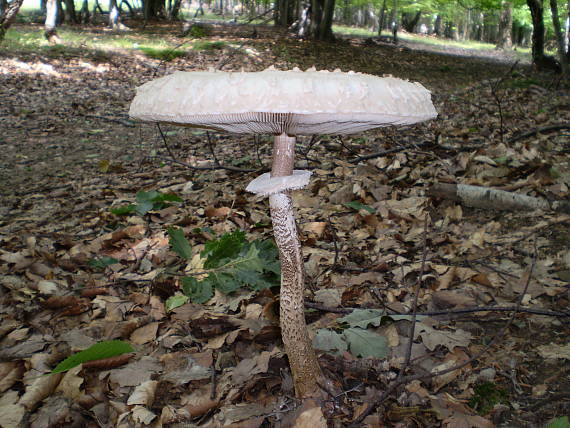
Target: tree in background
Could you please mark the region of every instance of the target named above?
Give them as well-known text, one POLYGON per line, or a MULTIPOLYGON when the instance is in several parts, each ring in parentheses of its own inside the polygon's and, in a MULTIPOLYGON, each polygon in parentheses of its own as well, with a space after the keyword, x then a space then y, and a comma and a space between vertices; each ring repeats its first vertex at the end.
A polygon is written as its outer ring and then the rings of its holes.
POLYGON ((556 37, 556 41, 559 60, 561 67, 562 71, 566 76, 568 73, 568 58, 565 45, 565 37, 561 27, 558 8, 557 0, 550 0, 550 5, 555 36, 556 37))
POLYGON ((60 43, 61 40, 57 34, 56 27, 57 27, 59 12, 59 2, 56 0, 47 0, 46 5, 46 16, 44 26, 44 35, 50 44, 60 43))
POLYGON ((499 31, 497 43, 496 45, 497 49, 512 49, 512 39, 513 17, 513 3, 507 0, 502 2, 502 9, 499 22, 499 31))
POLYGON ((24 0, 14 0, 10 1, 6 0, 0 0, 0 42, 2 42, 8 29, 15 19, 18 12, 24 0))

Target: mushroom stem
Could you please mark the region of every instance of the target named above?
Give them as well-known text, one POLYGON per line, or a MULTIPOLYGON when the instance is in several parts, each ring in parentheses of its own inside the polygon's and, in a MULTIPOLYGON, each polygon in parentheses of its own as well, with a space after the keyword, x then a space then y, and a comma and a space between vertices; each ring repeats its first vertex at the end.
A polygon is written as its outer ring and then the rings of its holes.
MULTIPOLYGON (((323 376, 307 330, 304 311, 304 266, 290 192, 286 191, 270 195, 269 201, 274 234, 278 249, 281 266, 280 317, 282 337, 291 368, 297 398, 304 398, 319 395, 319 382, 323 376)), ((285 134, 275 136, 271 177, 292 175, 296 139, 285 134)))

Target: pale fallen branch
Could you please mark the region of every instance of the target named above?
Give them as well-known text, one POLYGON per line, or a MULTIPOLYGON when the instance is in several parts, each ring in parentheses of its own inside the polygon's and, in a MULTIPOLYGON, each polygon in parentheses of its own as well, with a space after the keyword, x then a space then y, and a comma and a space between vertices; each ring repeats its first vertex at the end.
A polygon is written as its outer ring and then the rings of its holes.
POLYGON ((553 211, 570 214, 570 201, 549 201, 545 199, 500 190, 477 186, 459 184, 437 183, 428 188, 428 196, 448 199, 459 202, 464 205, 477 208, 500 210, 522 210, 529 211, 536 210, 553 211))

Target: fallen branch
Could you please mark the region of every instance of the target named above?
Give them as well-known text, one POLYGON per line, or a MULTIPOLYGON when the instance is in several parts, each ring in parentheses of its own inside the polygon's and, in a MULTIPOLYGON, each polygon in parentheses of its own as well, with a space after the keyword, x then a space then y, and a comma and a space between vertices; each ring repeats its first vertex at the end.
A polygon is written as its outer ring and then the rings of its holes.
POLYGON ((556 124, 542 127, 531 130, 510 138, 507 143, 512 143, 526 138, 531 137, 540 133, 543 133, 555 131, 567 129, 570 129, 570 124, 556 124))
POLYGON ((100 120, 104 120, 116 123, 118 123, 124 126, 133 128, 136 126, 135 123, 129 120, 110 117, 97 115, 87 114, 82 115, 87 118, 91 118, 100 120))
POLYGON ((254 172, 260 172, 265 169, 244 169, 236 167, 220 165, 210 165, 198 166, 192 165, 188 163, 167 157, 161 156, 148 156, 147 159, 159 159, 163 161, 180 165, 193 170, 228 170, 228 171, 245 173, 254 172))
POLYGON ((553 211, 570 214, 570 202, 566 201, 551 201, 541 198, 533 197, 500 190, 477 186, 458 184, 436 183, 428 189, 427 194, 432 197, 443 198, 459 202, 467 206, 478 208, 500 210, 523 210, 528 211, 540 209, 546 211, 553 211))
POLYGON ((368 160, 384 156, 388 154, 400 152, 409 149, 413 149, 422 146, 427 145, 432 143, 429 141, 422 141, 424 142, 415 143, 406 145, 384 150, 379 152, 372 153, 367 155, 360 156, 356 158, 349 161, 349 163, 354 164, 358 163, 365 160, 368 160))
MULTIPOLYGON (((481 307, 476 307, 457 309, 433 311, 417 312, 417 316, 450 316, 481 312, 512 312, 516 310, 521 313, 526 313, 545 316, 558 317, 570 317, 570 312, 554 311, 532 308, 520 308, 517 310, 516 307, 508 306, 485 306, 481 307)), ((349 308, 345 307, 341 308, 328 307, 317 303, 306 302, 305 305, 308 308, 314 309, 326 312, 346 314, 352 313, 354 310, 363 308, 349 308)), ((386 315, 402 315, 402 313, 388 309, 386 311, 386 315)))

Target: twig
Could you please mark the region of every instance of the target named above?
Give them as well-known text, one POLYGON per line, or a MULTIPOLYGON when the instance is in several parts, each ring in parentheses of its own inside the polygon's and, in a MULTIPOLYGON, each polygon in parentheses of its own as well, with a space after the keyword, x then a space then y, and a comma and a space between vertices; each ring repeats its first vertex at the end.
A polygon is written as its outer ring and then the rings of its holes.
POLYGON ((367 155, 360 156, 356 158, 349 161, 349 163, 355 164, 365 160, 368 160, 383 156, 387 154, 395 153, 403 151, 408 149, 422 146, 427 145, 432 143, 429 141, 422 141, 424 142, 415 143, 393 148, 384 150, 379 152, 372 153, 367 155))
POLYGON ((507 79, 507 76, 512 76, 512 72, 516 67, 518 63, 518 60, 513 63, 513 64, 507 73, 506 73, 499 79, 493 84, 491 82, 490 86, 491 92, 495 101, 497 105, 499 115, 500 123, 500 135, 501 143, 504 143, 504 136, 505 132, 504 127, 504 117, 502 107, 502 101, 498 95, 498 91, 503 82, 507 79))
POLYGON ((274 9, 276 8, 272 8, 256 16, 252 17, 245 21, 245 24, 249 24, 249 23, 270 13, 276 10, 274 9))
POLYGON ((244 169, 230 166, 218 165, 195 166, 185 162, 170 158, 162 156, 148 156, 147 159, 159 159, 168 162, 174 163, 185 167, 194 170, 217 170, 221 169, 230 171, 235 172, 247 173, 252 172, 261 172, 266 168, 260 169, 244 169))
POLYGON ((214 162, 215 165, 219 167, 220 163, 216 155, 212 141, 211 136, 209 131, 206 131, 206 134, 208 145, 210 152, 212 155, 214 162))
POLYGON ((427 253, 427 237, 428 217, 426 214, 424 221, 423 240, 423 246, 421 266, 419 274, 414 291, 414 297, 411 310, 412 315, 411 324, 409 335, 409 339, 407 347, 403 366, 398 375, 397 379, 403 376, 404 373, 410 365, 411 354, 414 338, 417 315, 418 298, 422 282, 423 273, 425 272, 425 268, 427 253))
POLYGON ((166 137, 161 128, 159 123, 156 123, 157 127, 162 138, 164 144, 168 152, 172 158, 172 159, 176 159, 175 155, 174 154, 171 149, 167 143, 166 137))
POLYGON ((246 42, 244 41, 236 48, 229 46, 231 48, 231 52, 224 58, 220 59, 217 66, 216 65, 216 70, 220 70, 232 60, 233 56, 242 49, 246 42))
POLYGON ((81 116, 83 116, 88 118, 92 118, 102 120, 104 120, 121 124, 127 127, 131 127, 132 128, 136 127, 135 123, 132 122, 128 120, 120 119, 111 117, 103 116, 89 114, 85 114, 81 116))
POLYGON ((495 343, 504 336, 512 324, 520 308, 523 299, 528 289, 536 261, 536 242, 535 245, 535 250, 533 259, 529 271, 524 288, 511 316, 505 325, 489 342, 481 351, 462 363, 435 373, 421 374, 399 377, 375 400, 353 421, 350 426, 354 427, 360 423, 399 386, 410 382, 414 380, 424 380, 443 375, 463 368, 475 361, 488 352, 495 343))
POLYGON ((526 138, 531 137, 540 133, 555 131, 559 130, 570 129, 570 123, 565 124, 563 123, 559 124, 549 125, 531 130, 510 138, 507 143, 512 143, 526 138))
MULTIPOLYGON (((527 313, 531 314, 555 317, 570 317, 570 312, 554 311, 532 308, 522 308, 516 309, 516 307, 508 306, 484 306, 482 307, 475 307, 459 309, 432 311, 417 312, 416 315, 423 316, 449 316, 482 312, 511 312, 516 310, 520 313, 527 313)), ((306 301, 305 306, 309 308, 334 313, 348 314, 360 308, 346 307, 336 308, 306 301)), ((402 315, 402 313, 386 307, 386 315, 402 315)))

